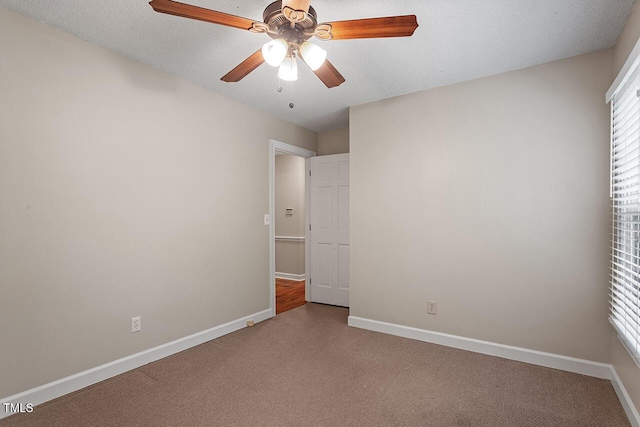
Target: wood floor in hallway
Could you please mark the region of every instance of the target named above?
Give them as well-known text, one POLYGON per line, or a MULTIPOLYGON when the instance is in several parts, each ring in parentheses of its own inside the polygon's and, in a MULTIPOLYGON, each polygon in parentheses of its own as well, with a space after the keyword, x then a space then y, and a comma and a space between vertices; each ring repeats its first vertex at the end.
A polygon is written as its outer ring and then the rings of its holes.
POLYGON ((306 304, 305 297, 305 280, 298 281, 276 278, 276 314, 278 314, 306 304))

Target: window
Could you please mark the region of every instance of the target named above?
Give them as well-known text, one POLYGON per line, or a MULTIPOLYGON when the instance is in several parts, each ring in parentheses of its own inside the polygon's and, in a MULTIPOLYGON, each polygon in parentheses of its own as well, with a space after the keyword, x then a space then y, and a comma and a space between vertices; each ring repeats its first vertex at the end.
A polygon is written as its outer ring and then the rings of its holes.
POLYGON ((640 364, 640 136, 640 68, 635 60, 632 67, 625 67, 606 96, 611 102, 611 176, 612 224, 610 291, 610 320, 616 329, 621 340, 636 362, 640 364))

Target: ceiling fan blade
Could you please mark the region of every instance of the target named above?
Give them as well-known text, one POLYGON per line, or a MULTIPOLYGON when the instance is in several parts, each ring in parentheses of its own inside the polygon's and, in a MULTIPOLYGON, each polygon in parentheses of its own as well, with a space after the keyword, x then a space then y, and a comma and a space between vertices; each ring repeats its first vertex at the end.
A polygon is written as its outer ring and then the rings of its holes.
POLYGON ((405 15, 398 16, 350 20, 343 21, 329 22, 331 27, 332 40, 392 37, 404 37, 411 36, 418 26, 416 15, 405 15))
POLYGON ((220 79, 223 81, 228 82, 238 82, 254 70, 264 62, 264 58, 260 49, 254 53, 220 79))
POLYGON ((200 7, 169 0, 151 0, 149 3, 156 12, 164 13, 182 17, 194 19, 217 24, 224 25, 236 28, 248 30, 253 27, 253 20, 200 7))
POLYGON ((317 70, 313 71, 320 80, 329 88, 337 87, 345 81, 345 79, 329 61, 325 60, 322 66, 320 66, 317 70))

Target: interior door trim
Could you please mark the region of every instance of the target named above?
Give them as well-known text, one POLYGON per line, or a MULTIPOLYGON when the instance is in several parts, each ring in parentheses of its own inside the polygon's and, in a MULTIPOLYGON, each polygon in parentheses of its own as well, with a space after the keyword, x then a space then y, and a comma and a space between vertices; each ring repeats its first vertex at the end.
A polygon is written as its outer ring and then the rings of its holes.
MULTIPOLYGON (((316 156, 316 152, 276 140, 270 139, 269 142, 269 216, 270 220, 269 229, 269 288, 271 317, 276 316, 275 283, 275 225, 274 221, 275 215, 275 160, 276 152, 293 155, 307 159, 316 156)), ((309 193, 309 187, 310 183, 309 178, 308 159, 305 162, 305 273, 309 272, 309 211, 308 207, 309 193)), ((309 293, 309 274, 305 274, 305 285, 307 300, 309 293)))

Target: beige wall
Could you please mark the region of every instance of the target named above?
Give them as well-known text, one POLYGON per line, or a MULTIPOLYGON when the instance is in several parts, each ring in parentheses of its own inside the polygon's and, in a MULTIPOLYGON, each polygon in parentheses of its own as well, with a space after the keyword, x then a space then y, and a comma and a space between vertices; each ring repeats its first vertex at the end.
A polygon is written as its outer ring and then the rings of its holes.
POLYGON ((616 45, 614 52, 614 79, 619 72, 640 37, 640 3, 637 2, 634 7, 631 15, 628 20, 622 33, 616 45))
POLYGON ((275 254, 276 272, 294 274, 304 274, 304 240, 296 241, 287 241, 279 240, 278 236, 291 237, 304 237, 305 177, 305 158, 289 155, 278 155, 275 159, 275 175, 274 179, 275 193, 275 233, 276 237, 275 248, 275 254), (286 208, 293 208, 293 216, 286 216, 286 208))
MULTIPOLYGON (((634 403, 635 407, 640 409, 640 369, 636 364, 622 345, 619 340, 616 333, 612 331, 611 350, 611 361, 626 389, 634 403)), ((636 3, 631 16, 628 21, 619 39, 616 47, 614 51, 614 71, 612 77, 612 81, 616 77, 627 58, 640 37, 640 3, 636 3)))
POLYGON ((275 246, 275 260, 276 276, 285 278, 298 280, 298 278, 293 278, 281 275, 277 273, 283 273, 297 275, 301 275, 305 274, 304 241, 283 241, 276 239, 275 246))
POLYGON ((358 106, 350 109, 351 181, 351 315, 601 362, 609 362, 611 330, 607 321, 608 237, 608 158, 609 138, 608 107, 602 99, 611 81, 613 51, 604 51, 486 78, 358 106), (426 315, 427 299, 438 301, 438 315, 426 315))
POLYGON ((345 128, 341 128, 318 133, 318 156, 336 154, 349 153, 349 127, 345 128))
POLYGON ((317 134, 230 100, 39 23, 0 9, 0 228, 0 324, 2 328, 0 397, 5 397, 226 322, 269 308, 268 227, 263 226, 263 214, 268 212, 268 138, 317 150, 317 134), (142 315, 142 332, 130 334, 130 318, 142 315))

